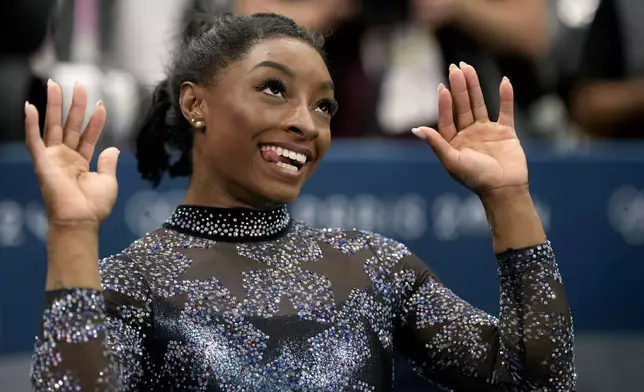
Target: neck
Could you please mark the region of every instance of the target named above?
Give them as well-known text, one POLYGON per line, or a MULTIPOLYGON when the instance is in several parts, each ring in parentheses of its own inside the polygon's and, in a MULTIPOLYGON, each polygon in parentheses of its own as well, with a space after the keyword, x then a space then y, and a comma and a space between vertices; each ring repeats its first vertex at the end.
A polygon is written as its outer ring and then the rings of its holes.
POLYGON ((224 186, 218 181, 200 179, 196 176, 191 179, 183 204, 188 205, 223 208, 244 208, 256 210, 271 210, 283 206, 283 203, 277 203, 265 199, 239 186, 234 185, 224 186))

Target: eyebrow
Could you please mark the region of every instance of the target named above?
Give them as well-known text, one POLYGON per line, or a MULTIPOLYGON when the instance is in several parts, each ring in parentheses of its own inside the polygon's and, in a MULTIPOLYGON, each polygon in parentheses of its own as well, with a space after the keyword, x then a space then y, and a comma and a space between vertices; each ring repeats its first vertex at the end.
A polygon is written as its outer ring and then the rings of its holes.
MULTIPOLYGON (((280 63, 273 61, 267 60, 259 63, 253 67, 253 70, 264 67, 271 68, 277 70, 290 77, 294 77, 295 73, 288 67, 280 63)), ((325 81, 320 84, 319 87, 322 90, 328 90, 335 91, 335 87, 332 81, 325 81)))
POLYGON ((320 89, 322 90, 326 90, 335 91, 335 87, 333 82, 331 81, 325 81, 327 82, 322 82, 319 86, 320 89))
POLYGON ((293 71, 291 69, 284 65, 277 62, 266 60, 268 61, 263 61, 254 66, 253 69, 254 70, 258 68, 265 67, 272 68, 277 70, 281 72, 290 77, 294 77, 295 75, 293 71))

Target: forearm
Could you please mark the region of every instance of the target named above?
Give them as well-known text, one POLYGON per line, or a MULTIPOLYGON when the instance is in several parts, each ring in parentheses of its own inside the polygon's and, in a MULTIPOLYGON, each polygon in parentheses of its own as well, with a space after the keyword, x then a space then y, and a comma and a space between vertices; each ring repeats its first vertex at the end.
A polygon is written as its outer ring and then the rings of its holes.
POLYGON ((457 0, 459 9, 456 13, 455 24, 466 32, 480 40, 484 44, 504 53, 519 54, 528 57, 536 57, 542 55, 547 49, 548 43, 546 6, 542 0, 457 0))
POLYGON ((639 118, 644 118, 644 114, 642 110, 644 106, 644 79, 639 80, 608 82, 591 82, 580 88, 573 96, 572 109, 572 114, 575 120, 584 130, 596 136, 611 136, 611 133, 619 130, 619 126, 627 121, 639 118))
POLYGON ((575 378, 573 355, 573 336, 572 320, 562 278, 552 249, 548 241, 527 186, 514 189, 508 188, 483 196, 482 200, 491 226, 501 286, 499 333, 500 349, 506 359, 502 363, 512 377, 513 383, 525 390, 574 390, 575 378))
POLYGON ((539 244, 546 242, 546 236, 542 224, 530 195, 529 188, 526 186, 499 190, 495 192, 491 192, 481 197, 492 233, 494 253, 500 253, 512 249, 519 249, 539 244))
MULTIPOLYGON (((76 384, 85 391, 127 391, 140 389, 144 357, 141 334, 150 327, 151 309, 148 302, 132 297, 132 292, 120 285, 118 276, 128 276, 125 281, 145 292, 142 297, 148 298, 147 286, 134 271, 128 257, 122 254, 104 259, 103 270, 108 277, 106 285, 112 288, 104 291, 91 288, 80 288, 90 286, 87 278, 80 278, 89 272, 79 266, 77 279, 72 280, 68 277, 76 271, 67 269, 53 278, 63 281, 45 293, 45 304, 39 332, 37 337, 31 374, 34 390, 50 390, 52 385, 58 385, 63 391, 69 385, 76 384), (119 268, 125 264, 130 268, 119 268), (57 288, 64 285, 71 288, 57 288), (51 358, 59 358, 52 362, 51 358)), ((70 237, 79 242, 88 243, 97 236, 91 231, 75 232, 51 230, 47 241, 60 245, 65 243, 65 237, 70 237)), ((69 261, 67 253, 63 252, 65 258, 56 260, 69 261)), ((97 266, 97 260, 93 259, 89 265, 97 266)), ((88 256, 79 250, 80 258, 88 256)), ((67 242, 69 248, 73 246, 73 242, 67 242)))
POLYGON ((83 288, 101 290, 100 276, 98 266, 98 227, 90 225, 51 225, 47 237, 48 269, 47 268, 46 290, 53 290, 65 288, 83 288))
POLYGON ((573 324, 562 278, 552 249, 549 243, 534 246, 497 254, 498 268, 501 285, 499 333, 500 349, 505 359, 503 365, 511 376, 514 384, 521 390, 554 390, 571 391, 575 389, 574 343, 573 324))

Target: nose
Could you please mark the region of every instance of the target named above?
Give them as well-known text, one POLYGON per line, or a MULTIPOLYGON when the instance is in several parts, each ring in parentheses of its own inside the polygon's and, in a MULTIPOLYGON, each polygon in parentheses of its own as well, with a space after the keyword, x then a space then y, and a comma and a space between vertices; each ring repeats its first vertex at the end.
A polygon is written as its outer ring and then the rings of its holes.
POLYGON ((318 137, 319 131, 316 125, 310 109, 307 105, 303 104, 297 106, 292 110, 291 115, 288 120, 287 127, 288 130, 299 135, 304 139, 311 140, 318 137))

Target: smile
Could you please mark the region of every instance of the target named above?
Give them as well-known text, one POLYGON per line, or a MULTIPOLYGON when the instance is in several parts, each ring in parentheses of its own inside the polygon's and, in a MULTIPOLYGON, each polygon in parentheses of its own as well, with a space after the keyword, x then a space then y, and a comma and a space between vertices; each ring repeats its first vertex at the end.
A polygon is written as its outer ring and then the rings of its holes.
POLYGON ((289 172, 296 173, 307 163, 308 159, 306 155, 301 153, 295 152, 282 147, 271 145, 262 145, 260 148, 261 155, 265 161, 272 163, 289 172))

